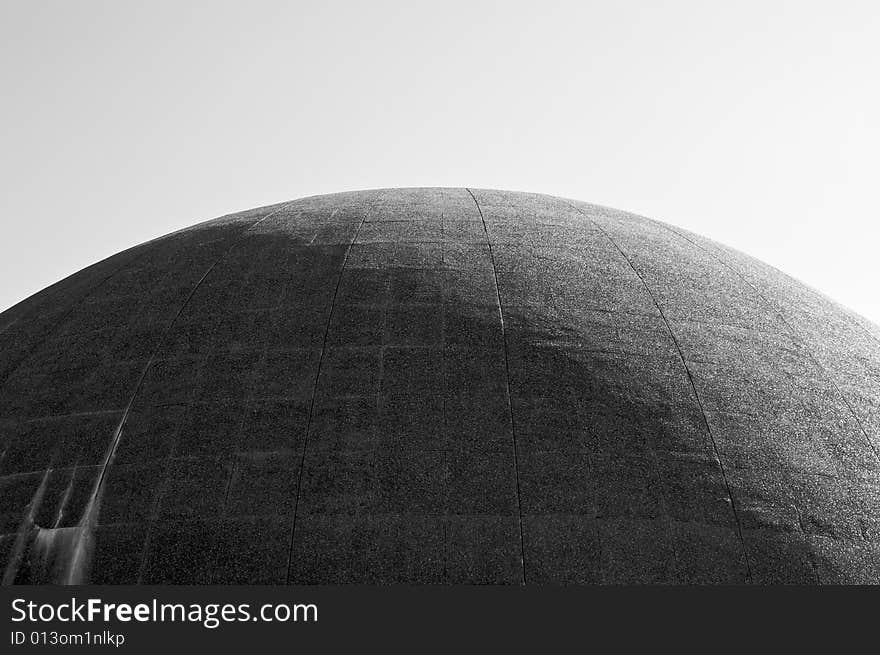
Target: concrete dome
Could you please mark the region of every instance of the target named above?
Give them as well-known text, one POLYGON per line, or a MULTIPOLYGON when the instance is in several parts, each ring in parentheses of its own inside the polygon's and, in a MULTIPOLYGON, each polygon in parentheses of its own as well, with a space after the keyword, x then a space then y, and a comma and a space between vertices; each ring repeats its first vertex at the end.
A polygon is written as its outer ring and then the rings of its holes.
POLYGON ((878 582, 880 569, 880 328, 762 263, 699 236, 631 214, 547 196, 469 189, 369 190, 310 198, 224 217, 135 247, 86 269, 0 314, 0 541, 3 582, 186 583, 325 583, 878 582))

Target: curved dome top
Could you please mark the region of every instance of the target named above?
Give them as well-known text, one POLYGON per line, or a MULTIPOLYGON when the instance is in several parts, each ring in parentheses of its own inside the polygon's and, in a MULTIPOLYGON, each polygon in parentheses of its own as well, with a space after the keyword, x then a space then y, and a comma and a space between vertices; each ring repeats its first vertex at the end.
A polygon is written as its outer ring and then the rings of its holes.
POLYGON ((691 233, 627 213, 549 196, 469 189, 371 190, 309 198, 223 217, 135 247, 71 276, 0 315, 0 559, 4 582, 277 583, 878 582, 880 569, 880 329, 767 265, 691 233))

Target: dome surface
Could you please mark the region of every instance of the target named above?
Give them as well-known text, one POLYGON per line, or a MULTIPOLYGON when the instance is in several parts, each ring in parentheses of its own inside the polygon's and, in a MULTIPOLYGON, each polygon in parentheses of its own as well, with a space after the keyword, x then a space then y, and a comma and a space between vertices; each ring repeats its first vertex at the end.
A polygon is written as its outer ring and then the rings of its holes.
POLYGON ((541 195, 470 189, 401 189, 318 196, 227 216, 143 244, 89 267, 0 314, 0 559, 3 583, 527 583, 708 582, 877 583, 880 570, 880 328, 770 267, 697 235, 621 211, 541 195))

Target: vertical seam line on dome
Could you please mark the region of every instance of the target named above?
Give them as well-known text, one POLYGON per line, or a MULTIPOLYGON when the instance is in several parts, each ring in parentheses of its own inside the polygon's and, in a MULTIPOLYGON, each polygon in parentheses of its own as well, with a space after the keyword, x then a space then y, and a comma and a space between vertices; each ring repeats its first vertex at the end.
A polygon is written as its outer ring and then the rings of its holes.
POLYGON ((518 453, 515 424, 513 415, 510 384, 510 372, 507 337, 504 321, 504 312, 498 282, 497 268, 485 218, 478 201, 470 188, 465 188, 473 200, 479 213, 486 237, 486 241, 493 270, 493 274, 501 326, 504 356, 506 391, 508 414, 510 422, 513 447, 515 482, 516 486, 521 562, 522 584, 526 584, 526 575, 524 545, 524 534, 522 512, 521 490, 518 461, 518 453))
MULTIPOLYGON (((771 310, 775 312, 796 341, 800 343, 815 366, 821 371, 843 401, 852 416, 869 447, 878 461, 880 461, 880 454, 871 439, 854 409, 834 378, 818 360, 812 351, 785 317, 780 307, 771 301, 739 271, 721 257, 710 251, 669 226, 657 223, 666 229, 704 252, 730 270, 744 281, 771 310)), ((856 322, 861 328, 867 332, 864 327, 856 322)))
MULTIPOLYGON (((125 425, 135 401, 142 388, 148 372, 165 343, 166 338, 195 293, 207 277, 240 241, 245 234, 262 222, 294 203, 289 203, 273 211, 250 225, 234 238, 227 249, 215 260, 193 287, 173 318, 163 332, 140 376, 136 386, 125 407, 121 418, 116 428, 85 510, 77 527, 80 531, 89 528, 91 522, 97 519, 98 503, 109 466, 111 465, 121 440, 125 425)), ((73 582, 73 576, 78 574, 79 558, 84 555, 81 550, 83 537, 81 533, 77 538, 66 573, 67 578, 65 582, 73 582)))
POLYGON ((731 509, 736 525, 746 567, 748 579, 752 578, 751 566, 745 544, 744 535, 741 523, 736 507, 736 502, 729 484, 723 462, 710 426, 706 412, 692 376, 677 338, 659 303, 647 283, 630 258, 610 235, 592 218, 575 205, 566 201, 567 204, 584 217, 600 231, 623 257, 640 281, 657 309, 673 341, 693 392, 702 416, 720 471, 731 505, 731 509))
POLYGON ((287 562, 285 582, 289 584, 292 563, 297 515, 304 473, 306 452, 313 419, 324 356, 326 351, 333 313, 344 272, 353 247, 356 243, 363 226, 371 214, 374 207, 382 196, 382 191, 377 191, 376 196, 370 204, 356 230, 345 252, 331 301, 319 356, 313 389, 313 393, 309 409, 298 474, 297 485, 287 562))

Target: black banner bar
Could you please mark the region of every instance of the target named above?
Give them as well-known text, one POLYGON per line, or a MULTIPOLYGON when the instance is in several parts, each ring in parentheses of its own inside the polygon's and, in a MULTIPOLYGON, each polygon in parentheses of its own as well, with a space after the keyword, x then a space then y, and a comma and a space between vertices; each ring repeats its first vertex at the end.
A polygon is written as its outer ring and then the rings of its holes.
MULTIPOLYGON (((396 587, 81 587, 8 587, 1 590, 3 629, 1 653, 16 653, 75 648, 155 652, 157 648, 258 649, 281 646, 316 648, 318 653, 334 647, 408 647, 417 651, 427 646, 470 647, 480 643, 549 646, 611 638, 618 648, 647 640, 680 644, 706 631, 731 643, 756 631, 777 630, 790 631, 789 638, 841 620, 853 628, 872 626, 880 592, 865 588, 689 588, 396 587)), ((850 633, 837 623, 840 634, 850 633)))

